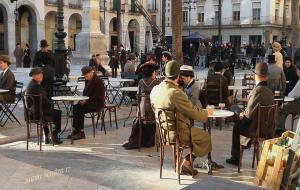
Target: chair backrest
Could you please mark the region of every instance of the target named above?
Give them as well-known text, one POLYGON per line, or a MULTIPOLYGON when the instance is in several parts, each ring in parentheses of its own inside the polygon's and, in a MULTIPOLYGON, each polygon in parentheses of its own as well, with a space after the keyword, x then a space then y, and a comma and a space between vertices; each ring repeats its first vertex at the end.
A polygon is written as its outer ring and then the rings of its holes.
POLYGON ((138 113, 139 121, 140 121, 145 124, 154 124, 155 122, 155 114, 151 106, 150 95, 148 94, 137 94, 138 113))
POLYGON ((254 87, 255 87, 255 81, 252 76, 252 74, 245 74, 243 80, 242 79, 242 84, 243 86, 247 86, 249 88, 242 90, 242 97, 246 98, 254 87))
POLYGON ((16 81, 16 98, 18 102, 22 97, 23 93, 23 91, 24 83, 16 81))
POLYGON ((42 100, 42 96, 40 95, 26 94, 22 96, 24 111, 25 121, 28 123, 39 121, 42 122, 43 114, 42 100))
POLYGON ((169 143, 170 145, 174 145, 176 143, 177 135, 177 116, 175 108, 174 110, 160 108, 156 108, 155 111, 155 115, 156 121, 158 125, 159 131, 160 142, 164 144, 169 143))
POLYGON ((280 93, 282 94, 284 93, 283 90, 282 80, 280 79, 268 79, 268 86, 273 92, 278 91, 282 92, 280 93))
POLYGON ((263 138, 270 139, 268 138, 273 138, 275 129, 275 124, 277 109, 277 104, 270 105, 266 106, 261 106, 263 105, 258 104, 257 109, 257 120, 254 124, 256 128, 255 137, 257 139, 263 138))
POLYGON ((222 99, 223 96, 222 91, 222 79, 220 76, 219 80, 207 80, 206 78, 205 85, 205 103, 207 104, 203 106, 209 105, 213 105, 218 106, 219 103, 223 102, 222 99))
POLYGON ((80 76, 79 78, 78 76, 77 82, 85 82, 85 77, 84 76, 80 76))

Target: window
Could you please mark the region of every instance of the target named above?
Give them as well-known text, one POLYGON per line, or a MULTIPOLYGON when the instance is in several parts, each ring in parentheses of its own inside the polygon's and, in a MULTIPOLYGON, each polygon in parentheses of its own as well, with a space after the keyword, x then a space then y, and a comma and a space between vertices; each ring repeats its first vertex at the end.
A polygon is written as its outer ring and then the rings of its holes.
POLYGON ((113 19, 113 24, 112 22, 113 30, 115 33, 117 30, 117 19, 113 19))
POLYGON ((219 11, 215 11, 215 22, 218 22, 219 20, 219 11))
POLYGON ((240 11, 233 11, 233 21, 240 21, 240 11))
POLYGON ((253 20, 255 21, 259 21, 260 19, 260 8, 253 8, 252 11, 253 20))
POLYGON ((0 50, 4 50, 4 33, 0 33, 0 50))
POLYGON ((204 13, 198 13, 198 21, 199 23, 203 23, 204 21, 204 13))
POLYGON ((187 11, 183 11, 183 22, 186 23, 188 22, 188 12, 187 11))
POLYGON ((277 9, 275 9, 275 21, 278 21, 279 15, 279 10, 277 9))
POLYGON ((117 0, 113 0, 113 10, 116 11, 117 11, 118 4, 116 3, 118 3, 117 0))

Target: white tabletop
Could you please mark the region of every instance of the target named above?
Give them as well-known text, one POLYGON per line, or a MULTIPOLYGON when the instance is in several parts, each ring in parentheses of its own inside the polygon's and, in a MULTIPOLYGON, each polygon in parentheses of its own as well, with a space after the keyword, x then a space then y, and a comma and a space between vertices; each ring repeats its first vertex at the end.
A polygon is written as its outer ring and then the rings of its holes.
POLYGON ((52 100, 59 101, 76 101, 87 100, 90 98, 87 96, 80 96, 74 95, 76 96, 56 96, 52 97, 52 100))
POLYGON ((124 91, 137 92, 138 90, 138 86, 133 86, 135 87, 124 87, 120 88, 120 91, 124 91))
POLYGON ((213 115, 209 116, 211 118, 223 117, 221 118, 225 117, 229 117, 234 115, 234 112, 226 110, 214 109, 214 111, 213 115))
POLYGON ((111 82, 130 82, 134 81, 134 79, 130 79, 120 78, 109 78, 107 79, 111 82))
POLYGON ((6 93, 10 91, 6 89, 0 89, 0 93, 6 93))
POLYGON ((241 86, 237 85, 233 86, 231 85, 227 87, 229 88, 227 89, 232 90, 241 90, 248 89, 248 87, 246 86, 241 86))
POLYGON ((86 84, 83 82, 67 82, 66 85, 68 87, 79 86, 80 85, 84 86, 86 84))
POLYGON ((294 101, 294 98, 285 96, 284 99, 282 98, 274 98, 274 101, 282 101, 282 100, 285 102, 290 102, 294 101))

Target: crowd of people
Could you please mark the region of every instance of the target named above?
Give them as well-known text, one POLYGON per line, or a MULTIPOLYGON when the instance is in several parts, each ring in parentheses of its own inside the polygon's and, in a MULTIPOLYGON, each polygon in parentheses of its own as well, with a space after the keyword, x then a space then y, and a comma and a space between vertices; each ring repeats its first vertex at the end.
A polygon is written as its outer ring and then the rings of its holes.
MULTIPOLYGON (((206 84, 213 82, 218 85, 211 88, 221 88, 221 96, 207 93, 209 85, 205 85, 201 90, 200 83, 194 77, 195 75, 193 65, 183 65, 173 59, 172 53, 165 51, 157 51, 146 54, 137 66, 137 58, 136 54, 126 52, 122 45, 119 53, 115 47, 109 52, 110 60, 109 65, 112 70, 111 74, 102 66, 99 53, 92 56, 88 64, 81 69, 85 82, 83 94, 90 99, 81 101, 73 107, 73 131, 69 138, 76 140, 85 138, 84 127, 84 114, 91 112, 96 112, 102 110, 105 104, 105 86, 103 81, 97 74, 98 70, 105 76, 117 77, 117 69, 121 66, 121 76, 125 78, 131 78, 136 81, 130 85, 138 86, 138 100, 140 104, 136 118, 133 124, 132 131, 128 141, 123 144, 124 149, 134 149, 139 147, 139 130, 142 130, 142 147, 155 146, 156 121, 157 109, 163 109, 176 110, 179 123, 175 124, 171 122, 165 130, 171 131, 171 140, 174 141, 176 130, 182 143, 193 143, 193 155, 187 155, 181 165, 182 172, 195 175, 191 165, 194 158, 203 156, 212 151, 211 137, 204 129, 196 127, 194 120, 206 123, 209 117, 214 113, 214 109, 206 109, 209 104, 218 105, 224 102, 226 109, 234 111, 233 119, 234 123, 232 134, 231 157, 225 161, 230 164, 239 165, 240 145, 249 147, 251 138, 255 135, 255 128, 253 124, 257 118, 257 105, 273 105, 276 91, 295 100, 291 102, 283 103, 278 109, 276 127, 276 136, 285 131, 285 120, 289 114, 300 115, 300 63, 293 64, 291 57, 283 55, 280 43, 274 42, 265 62, 261 60, 255 64, 252 77, 255 85, 247 98, 248 100, 244 109, 233 102, 234 95, 227 87, 234 84, 234 72, 230 65, 234 59, 230 56, 233 51, 230 45, 221 46, 224 56, 221 52, 222 61, 218 60, 213 53, 213 46, 209 49, 204 43, 200 43, 198 51, 200 58, 200 66, 209 68, 206 78, 206 84), (241 143, 240 139, 241 134, 246 140, 241 143)), ((55 127, 52 139, 50 139, 48 126, 44 127, 45 137, 45 142, 58 144, 62 143, 58 135, 61 130, 61 111, 53 108, 53 102, 51 101, 54 76, 54 55, 48 48, 47 40, 41 40, 40 45, 41 49, 34 55, 33 67, 28 76, 32 78, 25 93, 30 94, 41 95, 43 100, 42 105, 45 120, 53 120, 55 127)), ((13 101, 15 93, 15 78, 9 67, 11 63, 8 56, 0 55, 0 69, 3 71, 0 76, 0 89, 9 89, 9 93, 0 96, 0 101, 13 101)), ((250 46, 246 48, 246 55, 252 51, 257 51, 259 56, 265 57, 264 46, 260 45, 256 50, 249 50, 250 46)), ((265 132, 264 137, 271 138, 273 133, 269 130, 261 130, 265 132)), ((21 48, 18 44, 15 55, 21 55, 21 48)), ((22 59, 17 59, 17 65, 21 65, 22 59)), ((174 117, 169 119, 174 122, 174 117)), ((216 126, 220 122, 216 120, 216 126)), ((32 108, 39 112, 37 108, 32 108)))

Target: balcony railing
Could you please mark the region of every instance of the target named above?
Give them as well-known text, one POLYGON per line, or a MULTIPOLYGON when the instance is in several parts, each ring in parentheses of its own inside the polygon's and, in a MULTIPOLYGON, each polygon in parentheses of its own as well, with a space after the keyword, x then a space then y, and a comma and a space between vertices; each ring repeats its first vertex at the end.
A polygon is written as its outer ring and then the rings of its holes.
POLYGON ((82 8, 82 4, 81 0, 69 0, 69 8, 77 9, 81 9, 82 8))
POLYGON ((57 6, 58 2, 58 0, 44 0, 44 4, 47 5, 53 5, 57 6))

